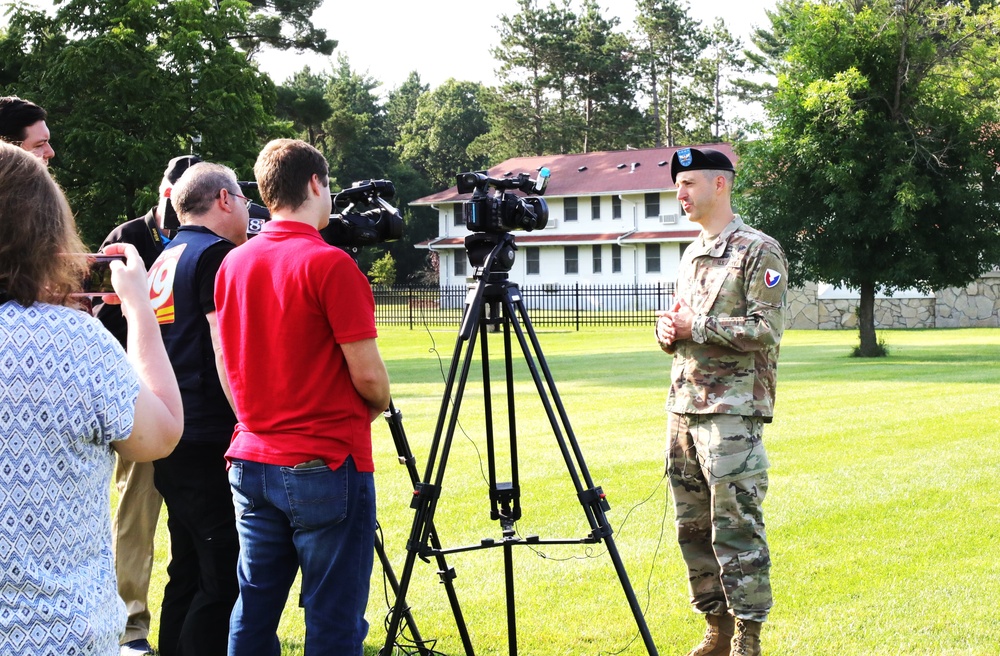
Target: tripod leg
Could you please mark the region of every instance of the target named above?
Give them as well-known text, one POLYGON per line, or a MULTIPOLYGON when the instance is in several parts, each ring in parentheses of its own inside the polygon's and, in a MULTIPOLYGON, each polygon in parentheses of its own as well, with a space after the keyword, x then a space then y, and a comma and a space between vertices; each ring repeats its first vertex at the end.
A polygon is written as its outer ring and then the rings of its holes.
MULTIPOLYGON (((454 569, 449 567, 445 558, 440 552, 442 546, 432 523, 429 534, 430 543, 435 552, 435 560, 438 567, 438 573, 447 595, 466 654, 472 655, 474 652, 468 630, 453 581, 457 576, 454 569)), ((402 422, 402 414, 390 399, 390 404, 384 416, 389 427, 396 447, 399 462, 406 467, 412 484, 416 486, 419 482, 416 461, 408 442, 402 422)), ((407 621, 421 649, 421 654, 424 654, 422 641, 418 636, 412 619, 407 614, 407 621)), ((392 573, 387 557, 383 561, 383 570, 392 573)), ((394 583, 394 576, 390 581, 394 593, 398 597, 398 583, 394 583)), ((384 550, 379 558, 384 558, 384 550)))
MULTIPOLYGON (((375 550, 381 564, 384 573, 389 583, 394 595, 398 596, 399 584, 392 569, 391 564, 386 554, 382 540, 376 534, 375 543, 375 550)), ((423 639, 420 634, 414 619, 408 607, 403 610, 404 619, 409 627, 414 641, 421 656, 429 656, 430 652, 424 647, 423 639)))
MULTIPOLYGON (((417 556, 425 559, 432 551, 428 544, 434 542, 434 550, 440 550, 433 528, 433 519, 448 457, 456 428, 464 390, 468 377, 475 348, 475 338, 483 310, 483 283, 481 279, 468 295, 462 329, 458 336, 445 386, 445 390, 431 447, 423 482, 414 484, 414 495, 410 505, 416 512, 407 545, 407 554, 384 646, 379 656, 389 656, 392 652, 393 643, 399 629, 406 603, 405 599, 417 556), (454 400, 450 403, 453 386, 455 390, 454 400)), ((473 656, 472 645, 463 626, 462 637, 467 656, 473 656)), ((453 603, 453 608, 457 608, 457 598, 451 592, 448 597, 453 603)), ((443 576, 453 578, 446 566, 442 566, 443 576)))

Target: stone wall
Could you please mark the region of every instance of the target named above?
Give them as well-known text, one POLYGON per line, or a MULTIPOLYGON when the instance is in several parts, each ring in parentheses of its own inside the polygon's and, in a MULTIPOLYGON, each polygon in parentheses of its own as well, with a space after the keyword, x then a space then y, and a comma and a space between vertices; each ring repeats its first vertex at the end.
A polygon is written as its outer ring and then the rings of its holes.
POLYGON ((1000 327, 1000 277, 1000 273, 991 273, 961 288, 949 288, 936 293, 936 327, 1000 327))
POLYGON ((787 289, 786 296, 787 307, 786 318, 786 328, 803 329, 819 329, 819 308, 816 297, 817 288, 815 283, 807 283, 802 287, 791 287, 787 289))
MULTIPOLYGON (((927 297, 875 298, 875 328, 942 328, 965 327, 1000 327, 1000 273, 990 273, 965 286, 940 290, 927 297)), ((812 282, 802 287, 790 288, 787 293, 788 309, 785 328, 804 329, 857 329, 857 298, 817 298, 817 286, 812 282)))

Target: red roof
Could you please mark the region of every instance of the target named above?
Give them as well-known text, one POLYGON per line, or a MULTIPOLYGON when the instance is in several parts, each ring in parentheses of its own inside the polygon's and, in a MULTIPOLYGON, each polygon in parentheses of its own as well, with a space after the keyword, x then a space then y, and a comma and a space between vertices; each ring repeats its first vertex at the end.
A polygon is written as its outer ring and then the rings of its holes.
MULTIPOLYGON (((517 233, 515 237, 515 243, 522 245, 542 245, 584 243, 609 243, 613 242, 630 243, 680 241, 694 240, 700 233, 697 229, 693 231, 659 231, 625 232, 590 234, 557 234, 517 233)), ((464 246, 464 236, 427 240, 416 244, 416 248, 456 248, 464 246)))
MULTIPOLYGON (((550 179, 544 196, 560 197, 660 191, 675 188, 670 178, 669 166, 674 152, 682 147, 663 147, 658 148, 525 157, 512 158, 489 169, 488 176, 495 178, 527 172, 533 179, 540 168, 549 167, 550 179)), ((458 194, 456 186, 446 190, 412 201, 410 205, 426 205, 464 201, 472 194, 458 194)), ((722 152, 735 163, 737 158, 729 143, 689 146, 699 148, 711 148, 722 152)))

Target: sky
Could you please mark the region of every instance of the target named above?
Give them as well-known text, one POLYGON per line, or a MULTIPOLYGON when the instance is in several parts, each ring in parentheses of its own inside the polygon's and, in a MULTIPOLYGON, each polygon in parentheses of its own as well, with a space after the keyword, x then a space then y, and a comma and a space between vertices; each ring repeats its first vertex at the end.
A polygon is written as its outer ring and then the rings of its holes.
MULTIPOLYGON (((485 1, 481 0, 376 0, 368 2, 327 0, 314 16, 314 24, 327 30, 328 36, 339 42, 333 56, 347 55, 353 70, 366 74, 383 84, 381 92, 385 93, 403 83, 411 71, 416 70, 424 83, 434 88, 450 78, 494 85, 496 65, 490 50, 500 45, 496 29, 500 16, 516 14, 518 7, 516 0, 485 1)), ((707 26, 722 16, 732 33, 748 45, 752 28, 767 25, 766 10, 775 7, 776 0, 694 0, 689 3, 691 16, 707 26)), ((318 72, 331 69, 329 58, 312 55, 272 52, 263 52, 257 59, 260 66, 279 84, 306 65, 318 72)), ((619 29, 634 30, 635 0, 598 0, 606 17, 617 16, 620 20, 619 29)))
MULTIPOLYGON (((384 85, 379 91, 384 94, 403 83, 411 71, 417 70, 423 83, 435 88, 451 77, 491 85, 495 83, 495 63, 490 50, 500 45, 496 29, 500 16, 516 14, 518 7, 516 0, 326 0, 314 16, 314 24, 327 30, 328 36, 339 42, 332 59, 323 56, 272 51, 264 51, 257 56, 257 63, 278 85, 308 64, 315 72, 329 71, 340 53, 347 56, 354 71, 367 74, 384 85)), ((689 4, 691 16, 707 25, 722 16, 732 33, 748 45, 752 28, 767 25, 766 10, 774 7, 777 0, 691 0, 689 4)), ((598 0, 606 17, 618 16, 621 29, 634 30, 635 0, 598 0)), ((51 8, 52 0, 26 0, 31 4, 51 8)), ((0 0, 0 14, 8 1, 0 0)))

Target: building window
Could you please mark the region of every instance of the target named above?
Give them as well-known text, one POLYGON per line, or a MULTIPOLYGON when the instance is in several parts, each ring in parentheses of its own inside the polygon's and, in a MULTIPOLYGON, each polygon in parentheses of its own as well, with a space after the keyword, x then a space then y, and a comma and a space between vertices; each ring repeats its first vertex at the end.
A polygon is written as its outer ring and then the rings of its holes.
POLYGON ((682 242, 678 244, 679 250, 679 254, 678 252, 679 257, 683 257, 684 252, 686 249, 693 242, 682 242))
POLYGON ((654 217, 658 217, 660 213, 660 194, 657 192, 645 194, 645 215, 647 218, 654 217))
POLYGON ((622 215, 621 198, 617 195, 612 195, 612 219, 621 219, 622 215))
POLYGON ((563 200, 564 212, 564 221, 577 221, 578 215, 578 199, 575 197, 568 197, 563 200))
POLYGON ((454 272, 455 276, 467 276, 466 262, 467 263, 466 255, 464 250, 459 249, 454 252, 454 272))
POLYGON ((592 245, 592 251, 593 273, 598 274, 602 272, 602 245, 592 245))
POLYGON ((591 216, 592 220, 599 220, 601 217, 601 199, 599 196, 591 197, 591 216))
POLYGON ((566 246, 564 249, 564 270, 566 274, 575 274, 579 273, 578 246, 566 246))
POLYGON ((540 249, 537 247, 525 247, 526 275, 536 275, 540 274, 540 249))
POLYGON ((622 269, 622 250, 620 245, 616 244, 611 244, 612 273, 621 273, 622 269))
POLYGON ((648 273, 658 273, 661 271, 660 256, 660 244, 645 244, 646 271, 648 273))
POLYGON ((464 224, 463 205, 462 203, 457 203, 452 205, 453 213, 453 221, 455 226, 460 226, 464 224))

